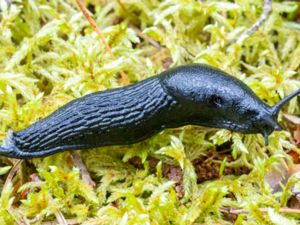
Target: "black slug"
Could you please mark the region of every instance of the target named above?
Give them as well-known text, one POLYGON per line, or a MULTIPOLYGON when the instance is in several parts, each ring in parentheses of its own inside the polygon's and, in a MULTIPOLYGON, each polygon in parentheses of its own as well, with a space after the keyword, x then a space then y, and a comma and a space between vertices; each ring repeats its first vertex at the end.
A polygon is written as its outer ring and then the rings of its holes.
POLYGON ((300 89, 286 97, 274 106, 270 107, 260 100, 249 87, 239 80, 218 69, 205 65, 193 64, 170 69, 156 76, 126 87, 90 94, 72 101, 45 118, 20 131, 10 132, 0 148, 0 155, 17 158, 29 158, 45 156, 67 150, 84 149, 103 146, 116 145, 126 145, 139 142, 157 133, 165 128, 173 128, 190 124, 218 128, 223 128, 243 133, 263 133, 266 145, 268 144, 268 137, 271 132, 282 129, 277 122, 278 112, 285 103, 300 93, 300 89))

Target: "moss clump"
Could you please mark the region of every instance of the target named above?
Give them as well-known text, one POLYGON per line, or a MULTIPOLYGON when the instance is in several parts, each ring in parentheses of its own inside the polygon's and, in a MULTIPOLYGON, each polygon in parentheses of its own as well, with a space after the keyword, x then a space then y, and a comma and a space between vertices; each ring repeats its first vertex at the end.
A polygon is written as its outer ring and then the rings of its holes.
MULTIPOLYGON (((0 103, 1 139, 9 129, 18 130, 45 116, 69 101, 89 93, 124 86, 119 71, 124 72, 132 83, 142 80, 172 66, 194 62, 206 63, 220 68, 241 79, 254 90, 257 95, 271 105, 293 91, 300 88, 299 74, 300 70, 300 25, 294 21, 299 7, 297 2, 274 2, 270 16, 260 29, 240 44, 235 42, 239 36, 259 18, 263 8, 261 0, 209 1, 175 0, 86 1, 86 6, 93 14, 93 18, 101 29, 115 57, 111 56, 74 1, 50 0, 18 0, 14 1, 0 1, 0 103)), ((96 185, 92 187, 86 183, 71 155, 67 152, 44 158, 25 161, 11 183, 5 185, 0 197, 0 224, 40 224, 46 221, 52 221, 88 224, 218 224, 270 224, 295 224, 295 214, 279 213, 280 207, 285 207, 291 194, 291 187, 299 187, 298 175, 293 175, 282 189, 275 193, 265 179, 265 175, 276 166, 292 162, 286 150, 300 151, 290 141, 290 133, 283 131, 273 133, 267 148, 261 135, 243 135, 225 130, 214 130, 190 126, 177 129, 166 130, 145 142, 130 146, 101 148, 82 152, 81 156, 96 185), (194 163, 200 158, 209 159, 213 150, 227 151, 228 157, 212 159, 214 164, 220 167, 218 179, 198 183, 194 163), (164 176, 164 165, 174 166, 181 171, 180 179, 173 181, 164 176), (226 168, 235 171, 241 168, 250 173, 240 176, 228 175, 226 168), (246 210, 248 214, 233 215, 227 212, 230 208, 246 210), (141 160, 136 168, 129 160, 136 157, 141 160), (152 157, 157 161, 153 171, 152 157)), ((2 156, 0 173, 2 186, 11 161, 2 156)), ((296 114, 300 113, 299 104, 295 97, 283 111, 296 114)))

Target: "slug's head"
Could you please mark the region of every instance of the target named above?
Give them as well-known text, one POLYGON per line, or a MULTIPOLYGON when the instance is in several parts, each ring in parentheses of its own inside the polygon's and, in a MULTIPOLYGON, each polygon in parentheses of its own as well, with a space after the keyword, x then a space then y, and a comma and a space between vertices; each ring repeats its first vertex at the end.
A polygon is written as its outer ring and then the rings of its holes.
POLYGON ((260 133, 263 135, 265 142, 266 147, 268 144, 268 138, 271 133, 275 130, 280 131, 278 130, 282 130, 282 128, 280 124, 278 124, 277 119, 277 115, 272 115, 270 112, 272 111, 267 111, 263 113, 257 115, 259 116, 253 117, 251 126, 252 128, 253 133, 260 133))
POLYGON ((265 140, 265 144, 268 145, 268 136, 275 130, 282 130, 282 127, 278 124, 277 119, 280 109, 288 102, 294 97, 300 94, 300 89, 298 90, 282 99, 282 100, 275 105, 271 107, 267 107, 267 109, 265 113, 261 114, 254 123, 257 130, 261 130, 261 132, 263 135, 265 140))
MULTIPOLYGON (((282 127, 277 123, 277 119, 279 112, 283 106, 293 98, 298 95, 300 94, 300 89, 292 93, 284 98, 279 102, 270 108, 270 113, 268 114, 272 116, 267 119, 269 124, 274 128, 274 130, 282 130, 282 127), (269 119, 270 118, 272 119, 269 119)), ((270 132, 267 128, 263 132, 264 138, 265 136, 265 140, 266 146, 268 143, 268 136, 273 130, 270 132)))
POLYGON ((288 96, 273 107, 267 105, 257 97, 249 87, 239 80, 217 69, 204 65, 195 65, 179 67, 175 69, 168 71, 163 79, 163 85, 170 94, 174 96, 179 103, 180 109, 180 114, 185 124, 189 123, 194 124, 217 128, 223 128, 243 133, 263 133, 266 145, 268 144, 268 136, 275 130, 281 130, 281 126, 277 122, 278 113, 282 106, 293 97, 300 93, 300 90, 288 96))

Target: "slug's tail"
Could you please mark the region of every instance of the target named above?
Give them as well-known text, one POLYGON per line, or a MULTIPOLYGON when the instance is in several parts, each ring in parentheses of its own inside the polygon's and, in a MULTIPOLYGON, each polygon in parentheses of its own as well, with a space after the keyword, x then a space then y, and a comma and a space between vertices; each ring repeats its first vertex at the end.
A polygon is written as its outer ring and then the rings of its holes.
POLYGON ((281 108, 289 101, 296 96, 300 94, 300 89, 298 89, 298 90, 292 93, 284 98, 279 102, 271 108, 272 114, 272 115, 277 117, 278 114, 281 108))
POLYGON ((7 136, 2 142, 2 145, 0 147, 0 155, 2 156, 13 157, 12 154, 13 156, 14 148, 15 148, 13 142, 12 135, 12 131, 8 131, 7 136))
POLYGON ((3 156, 13 158, 19 158, 19 157, 15 155, 13 150, 12 149, 6 148, 2 146, 0 146, 0 156, 3 156))
POLYGON ((26 153, 24 156, 24 153, 17 148, 14 143, 13 138, 13 131, 9 130, 7 134, 7 137, 2 141, 2 145, 0 147, 0 156, 4 156, 12 158, 24 159, 25 158, 30 158, 30 156, 28 156, 26 157, 26 153))

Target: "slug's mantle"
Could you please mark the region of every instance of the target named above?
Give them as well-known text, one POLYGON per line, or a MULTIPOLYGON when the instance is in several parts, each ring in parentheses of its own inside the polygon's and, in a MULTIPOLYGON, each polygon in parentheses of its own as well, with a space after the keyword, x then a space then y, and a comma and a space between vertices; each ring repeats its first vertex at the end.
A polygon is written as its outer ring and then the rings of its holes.
POLYGON ((203 64, 191 64, 170 69, 158 75, 129 86, 90 94, 72 101, 45 118, 20 131, 10 132, 0 148, 0 155, 17 158, 30 158, 46 156, 63 151, 113 145, 126 145, 139 142, 157 133, 165 128, 173 128, 189 124, 218 128, 224 128, 243 133, 262 133, 265 138, 265 143, 268 144, 268 135, 275 130, 280 130, 281 128, 277 121, 278 112, 285 103, 298 94, 300 89, 288 96, 271 108, 259 99, 249 87, 239 80, 218 69, 203 64))

